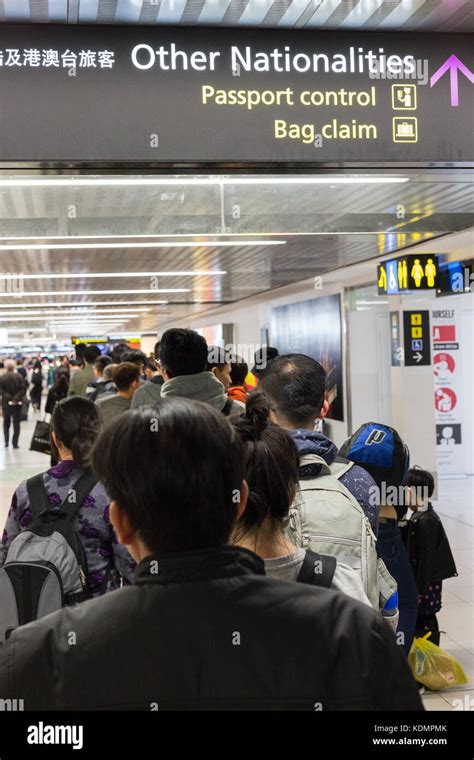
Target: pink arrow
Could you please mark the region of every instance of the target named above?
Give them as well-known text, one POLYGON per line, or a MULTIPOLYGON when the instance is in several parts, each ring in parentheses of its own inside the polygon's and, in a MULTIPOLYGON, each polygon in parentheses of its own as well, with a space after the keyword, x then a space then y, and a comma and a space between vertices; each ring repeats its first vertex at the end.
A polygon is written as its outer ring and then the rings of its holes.
POLYGON ((456 55, 452 54, 433 75, 430 80, 430 87, 433 87, 449 69, 450 73, 451 107, 456 107, 459 105, 458 86, 458 71, 462 73, 471 83, 474 83, 474 74, 460 61, 456 55))

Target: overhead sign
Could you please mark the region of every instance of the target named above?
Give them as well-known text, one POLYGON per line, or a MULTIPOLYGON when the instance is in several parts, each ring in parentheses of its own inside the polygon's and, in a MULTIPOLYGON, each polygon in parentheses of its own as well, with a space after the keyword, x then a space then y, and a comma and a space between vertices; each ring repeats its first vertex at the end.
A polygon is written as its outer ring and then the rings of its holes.
POLYGON ((420 311, 403 311, 404 338, 404 348, 405 366, 422 366, 431 364, 430 339, 430 319, 428 310, 420 311))
POLYGON ((471 37, 460 34, 398 34, 234 29, 58 26, 7 26, 0 30, 1 161, 85 162, 92 161, 187 162, 281 162, 375 161, 458 162, 473 160, 472 118, 473 66, 471 37))
POLYGON ((397 258, 384 262, 380 262, 377 266, 377 282, 379 295, 393 295, 413 291, 436 289, 438 285, 439 271, 438 257, 433 254, 416 254, 397 258))

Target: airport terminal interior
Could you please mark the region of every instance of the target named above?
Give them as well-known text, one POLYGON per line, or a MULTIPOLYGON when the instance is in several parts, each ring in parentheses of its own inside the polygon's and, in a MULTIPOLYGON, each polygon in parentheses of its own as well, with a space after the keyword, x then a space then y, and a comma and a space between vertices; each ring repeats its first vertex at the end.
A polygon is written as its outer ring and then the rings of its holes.
MULTIPOLYGON (((176 141, 196 139, 196 159, 192 147, 183 147, 183 161, 168 151, 167 108, 162 99, 165 161, 137 148, 130 158, 121 123, 108 142, 106 116, 101 112, 94 129, 75 135, 67 155, 67 136, 55 154, 57 99, 47 122, 30 117, 35 131, 53 129, 47 155, 41 141, 21 151, 21 138, 8 133, 4 154, 0 146, 0 386, 6 447, 0 441, 0 523, 7 528, 20 498, 18 484, 52 468, 62 452, 49 441, 55 406, 76 394, 97 401, 104 368, 95 364, 100 355, 115 365, 140 366, 134 385, 122 392, 120 379, 109 376, 108 396, 125 402, 110 414, 123 417, 142 387, 175 382, 163 348, 168 330, 194 330, 220 358, 206 367, 226 397, 246 402, 259 391, 272 404, 271 364, 288 354, 309 357, 325 369, 326 412, 316 415, 314 427, 349 458, 347 443, 370 424, 372 449, 393 429, 410 452, 409 465, 427 471, 435 486, 430 499, 448 542, 456 568, 439 577, 431 570, 429 595, 443 588, 435 603, 440 648, 458 662, 465 676, 430 689, 417 682, 425 711, 474 710, 474 419, 472 406, 474 374, 474 200, 472 74, 466 61, 469 78, 459 69, 457 96, 472 120, 459 127, 453 107, 451 138, 437 132, 436 116, 423 113, 429 99, 442 92, 441 111, 449 110, 448 75, 440 91, 418 83, 418 111, 393 108, 393 141, 388 131, 371 155, 354 127, 365 114, 363 102, 343 120, 340 101, 322 105, 327 122, 322 138, 327 161, 310 156, 305 143, 317 141, 318 126, 306 132, 287 120, 275 126, 271 150, 282 149, 282 162, 261 142, 225 133, 234 105, 212 105, 213 128, 194 110, 189 110, 190 134, 177 122, 176 141), (218 374, 227 363, 231 369, 246 364, 244 375, 235 381, 218 374), (18 398, 7 394, 12 373, 24 383, 18 398), (409 131, 418 116, 418 152, 411 152, 409 131), (437 134, 430 145, 422 143, 429 126, 437 134), (90 370, 87 383, 78 391, 77 377, 90 370), (80 140, 94 146, 80 158, 80 140), (340 123, 349 123, 346 149, 340 123)), ((420 32, 450 38, 445 50, 455 52, 454 36, 468 36, 474 29, 472 4, 461 0, 430 2, 291 0, 285 2, 94 0, 34 2, 4 0, 0 5, 0 88, 19 72, 6 73, 7 49, 25 47, 27 33, 41 28, 40 48, 70 49, 73 33, 82 35, 76 47, 90 47, 85 35, 103 29, 102 50, 114 50, 113 32, 133 30, 133 44, 147 46, 151 69, 132 73, 144 77, 144 108, 152 108, 146 91, 158 65, 151 66, 151 55, 170 25, 190 35, 211 27, 215 48, 220 33, 243 50, 246 44, 260 45, 275 32, 283 50, 287 31, 295 48, 299 32, 306 35, 302 50, 309 55, 312 34, 317 35, 320 53, 324 35, 347 35, 340 44, 358 45, 357 34, 370 35, 373 48, 390 47, 379 35, 399 35, 404 53, 420 32)), ((384 493, 381 521, 408 539, 400 551, 410 554, 409 533, 428 503, 396 512, 384 493)), ((265 128, 266 114, 279 110, 259 104, 251 112, 242 94, 243 108, 235 118, 254 131, 265 128)), ((246 91, 252 74, 210 76, 207 86, 246 91)), ((114 97, 138 105, 134 94, 115 81, 107 107, 115 113, 114 97)), ((78 98, 110 74, 105 69, 89 80, 79 67, 78 98)), ((282 68, 276 79, 264 68, 260 88, 291 87, 282 68)), ((204 83, 197 58, 198 71, 175 75, 185 100, 189 93, 184 75, 204 83)), ((304 73, 308 92, 323 89, 324 74, 304 73)), ((377 90, 377 107, 390 108, 389 97, 377 90)), ((391 97, 417 97, 407 79, 404 92, 391 97)), ((206 36, 198 36, 193 48, 208 50, 206 36)), ((93 119, 92 112, 74 109, 74 118, 93 119)), ((408 466, 396 487, 407 488, 408 466)), ((375 79, 377 88, 398 86, 375 79)), ((22 123, 26 141, 31 127, 22 123)))

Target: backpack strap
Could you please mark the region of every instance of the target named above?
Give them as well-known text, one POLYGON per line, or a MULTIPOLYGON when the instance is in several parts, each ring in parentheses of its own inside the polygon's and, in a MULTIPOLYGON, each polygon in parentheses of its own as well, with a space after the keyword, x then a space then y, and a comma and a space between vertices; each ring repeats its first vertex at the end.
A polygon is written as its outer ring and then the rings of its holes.
POLYGON ((70 502, 70 491, 63 501, 59 509, 66 514, 68 521, 71 521, 87 496, 88 496, 95 486, 98 481, 91 475, 86 473, 82 473, 76 483, 71 488, 75 493, 75 499, 70 502))
POLYGON ((345 474, 354 466, 354 462, 342 457, 337 456, 330 466, 331 474, 339 480, 345 474))
POLYGON ((296 580, 298 582, 326 588, 330 588, 337 565, 337 559, 332 556, 319 554, 307 549, 305 555, 301 569, 296 580), (321 573, 315 573, 315 562, 321 562, 321 573))
POLYGON ((227 399, 221 411, 225 416, 229 416, 230 413, 233 405, 233 401, 228 396, 227 399))
POLYGON ((49 509, 50 506, 42 472, 26 481, 26 485, 29 503, 31 509, 33 520, 37 519, 43 511, 49 509))

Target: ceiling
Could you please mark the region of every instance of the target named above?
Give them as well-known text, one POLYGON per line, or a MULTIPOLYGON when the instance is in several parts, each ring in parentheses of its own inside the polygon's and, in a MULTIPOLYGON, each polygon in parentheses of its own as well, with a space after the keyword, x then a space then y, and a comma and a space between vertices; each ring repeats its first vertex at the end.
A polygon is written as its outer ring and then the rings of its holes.
POLYGON ((471 0, 0 0, 0 22, 95 24, 171 24, 217 26, 252 26, 281 28, 390 30, 408 31, 468 32, 474 30, 474 5, 471 0))
POLYGON ((155 331, 158 325, 196 313, 389 253, 414 244, 474 225, 472 175, 468 170, 441 170, 323 175, 230 177, 98 176, 12 176, 0 173, 0 327, 8 330, 9 343, 30 337, 69 336, 82 332, 101 334, 155 331))

